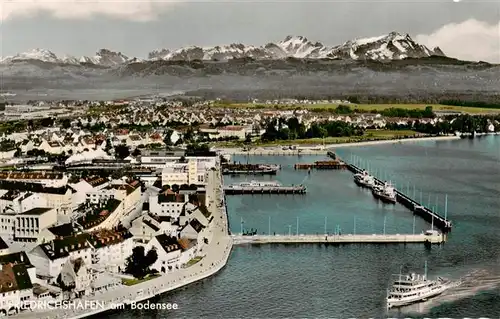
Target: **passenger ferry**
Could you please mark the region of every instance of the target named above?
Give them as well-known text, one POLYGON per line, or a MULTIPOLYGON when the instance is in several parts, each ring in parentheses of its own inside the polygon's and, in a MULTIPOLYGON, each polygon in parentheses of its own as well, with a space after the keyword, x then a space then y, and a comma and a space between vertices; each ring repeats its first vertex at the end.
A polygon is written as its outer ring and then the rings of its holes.
POLYGON ((425 301, 442 293, 453 286, 449 280, 439 277, 435 280, 429 280, 427 277, 427 262, 425 262, 425 275, 419 275, 414 273, 404 276, 400 273, 397 279, 393 284, 387 295, 387 308, 399 307, 418 302, 425 301))

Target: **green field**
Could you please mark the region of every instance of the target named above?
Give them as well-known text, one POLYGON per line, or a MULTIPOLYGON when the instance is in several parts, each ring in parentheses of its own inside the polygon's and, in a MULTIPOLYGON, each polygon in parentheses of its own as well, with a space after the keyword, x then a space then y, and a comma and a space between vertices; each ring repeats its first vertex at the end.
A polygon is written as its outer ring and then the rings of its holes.
MULTIPOLYGON (((385 109, 393 108, 410 109, 416 109, 423 110, 428 106, 432 106, 434 111, 448 111, 472 113, 500 113, 500 109, 485 108, 477 107, 453 106, 438 104, 399 104, 347 104, 353 109, 358 109, 369 112, 373 110, 381 111, 385 109)), ((216 104, 212 107, 229 108, 246 108, 269 109, 277 109, 290 110, 299 108, 308 109, 332 109, 337 108, 340 104, 316 104, 278 105, 279 106, 247 103, 219 103, 221 104, 216 104)))
POLYGON ((285 140, 278 140, 271 142, 266 142, 256 141, 249 145, 244 143, 243 141, 227 142, 217 142, 210 144, 217 147, 259 147, 283 145, 313 145, 330 144, 351 143, 367 141, 396 139, 408 137, 412 137, 420 135, 419 133, 411 130, 384 130, 368 129, 363 136, 339 137, 313 138, 307 139, 285 140))
POLYGON ((191 266, 197 263, 202 260, 203 257, 199 256, 197 256, 187 262, 185 265, 186 268, 191 266))

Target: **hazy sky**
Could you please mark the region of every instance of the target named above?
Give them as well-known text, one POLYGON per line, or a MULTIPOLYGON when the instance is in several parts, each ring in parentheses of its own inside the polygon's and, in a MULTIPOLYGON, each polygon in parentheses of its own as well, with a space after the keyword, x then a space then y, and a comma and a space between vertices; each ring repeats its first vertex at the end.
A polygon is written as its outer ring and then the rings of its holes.
POLYGON ((287 35, 302 35, 313 41, 319 41, 327 45, 336 45, 353 38, 375 36, 394 31, 409 33, 416 41, 431 46, 439 46, 447 55, 464 59, 500 62, 500 1, 462 0, 456 3, 452 0, 344 1, 331 0, 315 1, 246 1, 238 0, 216 1, 150 1, 108 0, 104 1, 54 0, 0 0, 0 15, 2 23, 0 27, 0 55, 5 56, 36 48, 46 48, 58 54, 93 55, 99 48, 106 48, 124 53, 129 56, 146 57, 148 52, 158 48, 173 49, 189 45, 207 46, 220 44, 241 43, 259 45, 283 39, 287 35))

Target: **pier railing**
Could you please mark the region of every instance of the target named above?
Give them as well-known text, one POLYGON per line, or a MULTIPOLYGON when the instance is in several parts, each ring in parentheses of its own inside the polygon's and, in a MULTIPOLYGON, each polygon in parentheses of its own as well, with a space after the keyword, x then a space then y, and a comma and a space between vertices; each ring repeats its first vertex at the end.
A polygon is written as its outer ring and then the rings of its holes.
POLYGON ((446 241, 446 234, 436 233, 429 234, 357 234, 327 235, 255 235, 251 236, 233 235, 233 242, 235 245, 242 244, 288 244, 329 243, 333 244, 337 243, 342 244, 354 244, 358 243, 373 244, 387 244, 412 243, 435 244, 439 244, 446 241))
MULTIPOLYGON (((435 226, 441 230, 445 232, 451 231, 452 226, 451 221, 448 220, 432 210, 406 195, 402 192, 396 189, 395 189, 397 201, 435 226)), ((348 164, 347 167, 350 171, 356 174, 362 172, 362 169, 352 164, 348 164)), ((374 177, 375 183, 378 185, 384 185, 384 182, 376 177, 374 177)))

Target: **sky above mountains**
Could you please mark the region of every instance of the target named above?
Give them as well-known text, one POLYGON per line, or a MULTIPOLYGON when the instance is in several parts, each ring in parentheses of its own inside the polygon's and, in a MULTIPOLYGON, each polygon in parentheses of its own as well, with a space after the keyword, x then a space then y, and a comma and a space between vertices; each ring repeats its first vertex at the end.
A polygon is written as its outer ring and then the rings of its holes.
POLYGON ((358 1, 354 2, 330 0, 322 1, 254 1, 237 0, 215 1, 167 1, 91 0, 87 1, 65 0, 0 0, 0 14, 2 21, 0 28, 0 56, 10 55, 36 48, 47 48, 58 54, 93 55, 100 47, 123 52, 129 56, 146 57, 148 52, 160 48, 174 49, 189 45, 207 46, 237 43, 260 45, 281 40, 287 35, 302 35, 313 41, 319 41, 326 45, 336 45, 351 39, 381 35, 394 31, 410 34, 418 42, 431 47, 439 46, 448 56, 469 60, 500 62, 500 1, 462 0, 458 2, 451 0, 438 0, 358 1))

